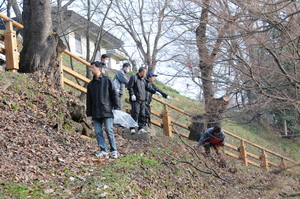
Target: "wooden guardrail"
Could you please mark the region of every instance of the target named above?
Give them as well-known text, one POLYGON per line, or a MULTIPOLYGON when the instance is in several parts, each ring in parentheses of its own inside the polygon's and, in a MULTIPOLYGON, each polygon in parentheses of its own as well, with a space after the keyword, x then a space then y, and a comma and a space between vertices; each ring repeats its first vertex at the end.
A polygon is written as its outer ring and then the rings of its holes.
MULTIPOLYGON (((297 163, 290 159, 271 151, 251 142, 240 137, 225 130, 224 131, 227 136, 226 140, 228 140, 229 135, 232 139, 236 139, 240 142, 239 146, 235 146, 227 142, 225 146, 229 149, 224 150, 226 154, 232 157, 240 159, 246 165, 250 164, 254 166, 270 170, 270 167, 274 167, 282 169, 285 169, 292 164, 292 165, 297 163), (247 149, 246 145, 252 147, 262 153, 260 155, 256 155, 248 150, 247 149), (273 156, 273 159, 279 159, 280 163, 272 160, 267 156, 273 156)), ((14 25, 20 28, 24 28, 22 24, 12 20, 0 13, 0 17, 7 21, 6 30, 4 36, 5 49, 0 48, 0 53, 5 53, 6 59, 7 70, 16 71, 18 68, 18 63, 19 57, 17 52, 17 48, 16 37, 15 32, 12 27, 14 25)), ((188 131, 191 129, 191 125, 183 124, 171 118, 170 112, 169 108, 191 118, 193 115, 184 111, 161 100, 155 97, 153 97, 154 100, 163 105, 163 109, 162 114, 154 110, 151 110, 151 113, 157 117, 161 118, 161 122, 151 119, 152 124, 156 125, 163 128, 164 135, 172 137, 173 127, 178 126, 188 131)), ((84 76, 61 64, 60 66, 61 70, 61 82, 62 86, 66 84, 82 92, 87 92, 86 88, 85 88, 70 80, 64 77, 64 72, 86 83, 87 83, 91 80, 84 76)), ((90 66, 90 63, 78 57, 67 50, 63 52, 68 55, 77 60, 86 66, 90 66)), ((181 135, 188 138, 188 134, 181 133, 181 135)), ((0 41, 3 36, 0 35, 0 41)), ((126 99, 127 103, 130 100, 126 99)))
POLYGON ((5 49, 1 49, 1 53, 5 54, 6 60, 6 69, 11 71, 16 72, 19 68, 19 62, 18 64, 19 58, 19 54, 17 50, 17 46, 16 31, 14 31, 13 26, 14 25, 20 28, 24 28, 23 25, 17 22, 12 20, 6 16, 0 13, 0 17, 5 20, 7 21, 6 26, 6 30, 3 37, 4 41, 5 49))
MULTIPOLYGON (((7 21, 6 26, 6 30, 4 35, 0 35, 0 40, 4 40, 5 49, 1 48, 0 49, 0 53, 5 54, 6 60, 6 70, 12 71, 15 72, 19 69, 19 55, 17 49, 17 44, 16 33, 13 29, 13 25, 21 29, 25 28, 24 27, 23 25, 19 23, 0 13, 0 18, 1 18, 7 21)), ((64 67, 61 62, 61 84, 63 88, 65 83, 66 84, 74 88, 83 92, 86 92, 86 88, 83 87, 66 78, 63 77, 64 72, 86 83, 88 83, 90 80, 87 78, 65 66, 64 67)), ((90 67, 90 63, 83 59, 73 54, 67 50, 62 51, 68 55, 85 65, 90 67)))
MULTIPOLYGON (((226 135, 226 140, 230 140, 234 139, 240 143, 238 147, 232 144, 228 143, 228 141, 225 142, 225 153, 230 156, 239 159, 247 166, 250 164, 254 166, 262 168, 268 171, 272 169, 272 168, 276 168, 285 169, 297 163, 295 161, 269 150, 238 136, 229 132, 230 131, 223 130, 226 135), (253 154, 260 152, 260 155, 253 154), (252 150, 246 148, 252 147, 252 150), (270 155, 272 157, 272 161, 271 159, 270 155)), ((190 131, 192 125, 186 125, 176 121, 171 118, 168 108, 171 108, 178 112, 190 117, 194 116, 193 115, 164 102, 164 101, 157 98, 153 97, 154 100, 160 103, 164 106, 164 110, 161 114, 154 110, 151 110, 151 114, 155 115, 157 117, 161 118, 161 122, 151 119, 151 123, 162 128, 166 136, 172 137, 173 127, 178 126, 187 130, 190 131)), ((188 138, 188 134, 181 133, 181 136, 188 138)), ((126 99, 126 102, 129 102, 129 99, 126 99)), ((131 112, 128 109, 127 112, 131 112)))

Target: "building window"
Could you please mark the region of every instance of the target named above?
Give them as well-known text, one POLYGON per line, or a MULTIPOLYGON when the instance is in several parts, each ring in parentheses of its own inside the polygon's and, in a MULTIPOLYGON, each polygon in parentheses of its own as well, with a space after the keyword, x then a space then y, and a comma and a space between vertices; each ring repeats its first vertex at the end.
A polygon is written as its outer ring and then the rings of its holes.
POLYGON ((82 54, 82 47, 81 38, 79 34, 75 33, 75 38, 76 52, 82 54))

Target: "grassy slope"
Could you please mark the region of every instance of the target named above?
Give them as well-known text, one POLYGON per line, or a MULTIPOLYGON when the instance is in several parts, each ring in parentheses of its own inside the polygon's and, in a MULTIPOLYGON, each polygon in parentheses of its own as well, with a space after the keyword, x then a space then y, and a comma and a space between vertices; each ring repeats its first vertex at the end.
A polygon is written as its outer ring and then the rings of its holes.
MULTIPOLYGON (((272 131, 272 129, 257 125, 256 124, 242 125, 237 124, 235 121, 229 120, 225 120, 223 123, 223 128, 239 136, 265 148, 280 154, 298 161, 300 160, 300 146, 299 148, 300 140, 292 140, 284 139, 280 138, 280 133, 272 131)), ((187 112, 193 114, 199 114, 204 113, 204 107, 196 101, 181 95, 175 90, 156 80, 155 83, 156 86, 174 98, 174 101, 170 102, 161 97, 161 99, 167 103, 169 103, 174 106, 187 112)), ((190 118, 171 110, 171 116, 176 120, 182 123, 189 125, 190 123, 190 118)), ((152 109, 158 112, 162 113, 163 109, 162 105, 154 100, 153 100, 151 104, 152 109)), ((76 61, 74 63, 75 70, 82 74, 85 74, 85 67, 81 64, 76 61)), ((109 76, 113 78, 117 70, 109 70, 109 76)), ((130 109, 130 105, 124 102, 123 105, 123 110, 130 109)), ((64 63, 69 63, 67 56, 63 56, 64 63)), ((128 98, 128 92, 126 89, 125 92, 123 98, 128 98)), ((236 142, 233 138, 232 142, 236 142)), ((154 119, 159 120, 153 116, 154 119)))

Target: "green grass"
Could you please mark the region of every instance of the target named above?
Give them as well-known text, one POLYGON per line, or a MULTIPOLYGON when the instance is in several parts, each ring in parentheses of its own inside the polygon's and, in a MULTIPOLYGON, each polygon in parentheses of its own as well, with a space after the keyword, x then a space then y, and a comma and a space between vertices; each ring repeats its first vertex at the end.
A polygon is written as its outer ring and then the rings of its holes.
POLYGON ((1 191, 0 199, 8 198, 25 199, 26 199, 29 194, 29 193, 38 196, 42 196, 40 193, 40 188, 36 187, 32 189, 25 185, 20 184, 16 182, 9 182, 4 181, 0 182, 0 193, 1 191))
MULTIPOLYGON (((299 140, 294 140, 285 139, 281 138, 280 133, 274 132, 269 130, 269 129, 262 126, 249 126, 237 125, 234 121, 226 120, 223 124, 223 128, 228 131, 236 135, 262 147, 285 157, 292 159, 296 161, 300 161, 300 155, 299 140)), ((250 144, 246 144, 246 150, 256 155, 260 156, 262 151, 258 149, 250 144)), ((240 146, 240 140, 227 135, 226 140, 227 142, 236 146, 240 146)), ((280 164, 280 158, 277 157, 271 154, 267 153, 267 158, 273 162, 280 164)))

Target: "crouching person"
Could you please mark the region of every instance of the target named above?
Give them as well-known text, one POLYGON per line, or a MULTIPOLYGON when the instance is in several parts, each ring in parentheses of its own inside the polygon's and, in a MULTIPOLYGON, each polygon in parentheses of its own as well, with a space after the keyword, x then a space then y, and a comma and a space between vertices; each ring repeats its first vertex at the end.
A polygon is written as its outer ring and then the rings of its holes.
POLYGON ((87 88, 87 100, 86 98, 87 116, 93 121, 94 125, 94 129, 96 136, 97 141, 100 148, 100 152, 95 154, 98 158, 108 158, 109 154, 106 145, 105 138, 103 134, 102 125, 104 124, 106 133, 109 141, 110 146, 111 158, 117 159, 118 155, 117 150, 113 128, 113 109, 119 109, 117 93, 115 89, 112 81, 109 77, 102 74, 102 68, 105 67, 105 64, 96 61, 91 63, 91 71, 93 75, 93 79, 88 83, 87 88))
POLYGON ((221 128, 217 126, 209 128, 205 131, 199 140, 198 144, 197 144, 196 148, 198 148, 203 145, 205 149, 205 153, 207 156, 210 155, 210 148, 213 147, 218 155, 221 155, 221 153, 219 152, 223 151, 225 143, 225 134, 221 129, 221 128))

